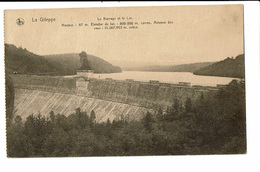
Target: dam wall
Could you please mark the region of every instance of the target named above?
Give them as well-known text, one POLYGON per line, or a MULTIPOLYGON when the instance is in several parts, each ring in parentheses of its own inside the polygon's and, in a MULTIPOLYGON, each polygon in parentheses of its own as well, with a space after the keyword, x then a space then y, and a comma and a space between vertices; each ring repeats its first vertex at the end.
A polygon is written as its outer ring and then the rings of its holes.
POLYGON ((76 94, 76 78, 66 78, 55 76, 42 76, 24 75, 13 75, 11 76, 14 83, 14 88, 31 89, 35 90, 39 90, 53 92, 68 94, 76 94))
POLYGON ((81 77, 73 77, 69 78, 56 76, 45 76, 23 75, 13 75, 12 77, 15 88, 24 89, 36 90, 57 93, 68 94, 97 99, 108 101, 121 103, 145 108, 158 110, 159 106, 160 108, 165 109, 173 103, 174 99, 178 99, 180 103, 184 103, 188 97, 194 100, 203 93, 218 91, 218 87, 192 86, 186 83, 175 84, 165 83, 161 83, 157 81, 143 82, 131 80, 113 80, 108 78, 106 79, 94 79, 94 78, 87 80, 81 77))
POLYGON ((194 87, 185 85, 175 84, 162 83, 158 82, 157 83, 147 82, 129 81, 109 80, 100 80, 94 79, 96 80, 90 80, 89 84, 88 89, 84 94, 88 96, 100 99, 112 101, 116 101, 137 106, 145 107, 150 109, 154 109, 158 110, 160 108, 165 109, 173 103, 174 99, 179 99, 180 103, 184 103, 188 97, 194 100, 204 92, 204 93, 217 90, 217 88, 207 87, 194 87))
POLYGON ((140 120, 147 112, 152 110, 143 107, 135 106, 122 103, 115 102, 98 99, 91 98, 78 95, 74 94, 66 94, 55 92, 45 91, 33 89, 29 89, 15 88, 14 109, 14 115, 19 115, 24 121, 30 114, 36 115, 39 113, 44 116, 48 116, 52 110, 56 114, 62 114, 66 116, 72 115, 79 106, 81 110, 88 113, 86 114, 91 114, 92 109, 95 113, 97 122, 105 122, 109 119, 110 121, 117 120, 121 119, 123 117, 127 120, 140 120))

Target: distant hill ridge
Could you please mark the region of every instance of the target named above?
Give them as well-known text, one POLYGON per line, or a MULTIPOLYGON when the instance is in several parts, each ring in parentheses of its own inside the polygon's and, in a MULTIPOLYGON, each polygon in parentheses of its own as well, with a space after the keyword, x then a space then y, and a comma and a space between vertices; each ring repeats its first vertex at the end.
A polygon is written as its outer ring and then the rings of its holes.
MULTIPOLYGON (((38 74, 61 75, 75 75, 77 70, 80 66, 79 54, 62 54, 43 56, 38 55, 33 53, 29 51, 25 48, 18 48, 14 45, 10 44, 5 44, 5 70, 7 74, 15 72, 22 74, 38 74)), ((121 68, 117 66, 114 66, 108 62, 98 57, 92 55, 88 55, 89 61, 95 73, 111 73, 122 72, 121 68)))
POLYGON ((137 67, 125 68, 125 70, 132 71, 143 71, 160 72, 193 72, 199 69, 200 68, 213 64, 215 62, 203 62, 199 63, 184 64, 178 65, 170 65, 162 66, 164 65, 149 66, 137 67))
POLYGON ((244 54, 240 54, 235 58, 231 58, 229 57, 219 62, 217 62, 203 68, 201 68, 195 71, 194 74, 197 75, 215 76, 228 77, 241 78, 245 78, 245 67, 244 54))

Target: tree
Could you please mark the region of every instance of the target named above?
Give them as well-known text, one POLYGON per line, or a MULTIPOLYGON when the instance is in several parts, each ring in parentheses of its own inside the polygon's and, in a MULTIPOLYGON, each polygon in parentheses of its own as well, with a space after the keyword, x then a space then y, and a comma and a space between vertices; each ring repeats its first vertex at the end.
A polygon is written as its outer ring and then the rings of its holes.
POLYGON ((163 119, 163 111, 161 107, 159 107, 159 109, 157 113, 157 119, 160 121, 164 120, 163 119))
POLYGON ((51 122, 55 122, 55 115, 53 111, 51 111, 50 114, 50 118, 51 122))
POLYGON ((152 126, 155 121, 154 120, 151 113, 148 111, 147 112, 145 116, 142 120, 142 122, 145 128, 148 132, 151 132, 153 130, 153 126, 152 126))
POLYGON ((11 123, 9 127, 7 129, 7 156, 10 157, 28 157, 30 154, 30 152, 28 148, 27 138, 25 134, 24 136, 24 129, 21 117, 20 116, 16 116, 14 120, 14 123, 11 123))
POLYGON ((180 107, 180 103, 178 99, 176 97, 174 100, 173 107, 175 111, 178 111, 180 107))
POLYGON ((94 110, 91 111, 90 120, 90 125, 91 129, 96 122, 96 115, 94 111, 94 110))
POLYGON ((15 126, 22 126, 22 118, 18 115, 14 118, 15 126))
POLYGON ((190 98, 188 97, 186 100, 185 104, 185 108, 186 112, 190 113, 192 110, 192 102, 190 98))

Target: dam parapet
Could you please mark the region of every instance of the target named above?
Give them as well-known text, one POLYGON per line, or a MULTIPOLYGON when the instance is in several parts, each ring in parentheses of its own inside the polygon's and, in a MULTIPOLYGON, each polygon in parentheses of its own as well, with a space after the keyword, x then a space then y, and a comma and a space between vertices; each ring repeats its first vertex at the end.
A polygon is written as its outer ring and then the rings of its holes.
POLYGON ((174 99, 178 99, 180 102, 184 103, 187 98, 195 99, 203 93, 209 92, 213 92, 217 91, 220 87, 198 86, 199 85, 191 86, 189 82, 171 83, 163 83, 158 81, 152 80, 150 82, 136 81, 132 79, 120 80, 115 80, 111 78, 102 79, 98 79, 86 76, 79 76, 67 78, 59 76, 47 76, 25 75, 18 75, 16 74, 11 76, 13 80, 15 88, 27 89, 45 91, 57 93, 76 95, 92 98, 115 102, 118 102, 131 105, 148 108, 149 109, 156 109, 160 107, 164 109, 172 105, 174 99))

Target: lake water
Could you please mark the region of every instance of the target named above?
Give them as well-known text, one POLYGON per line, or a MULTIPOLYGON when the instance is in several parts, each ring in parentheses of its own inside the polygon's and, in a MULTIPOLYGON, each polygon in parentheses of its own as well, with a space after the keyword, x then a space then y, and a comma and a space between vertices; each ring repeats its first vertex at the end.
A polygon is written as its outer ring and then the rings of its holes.
POLYGON ((193 85, 211 86, 215 86, 218 84, 227 84, 234 79, 238 79, 236 78, 225 77, 205 76, 195 75, 189 72, 155 72, 135 71, 123 71, 122 73, 102 74, 94 74, 94 78, 100 79, 111 78, 116 80, 120 80, 131 79, 138 81, 144 81, 157 80, 161 82, 170 83, 186 82, 190 82, 192 86, 193 85))

